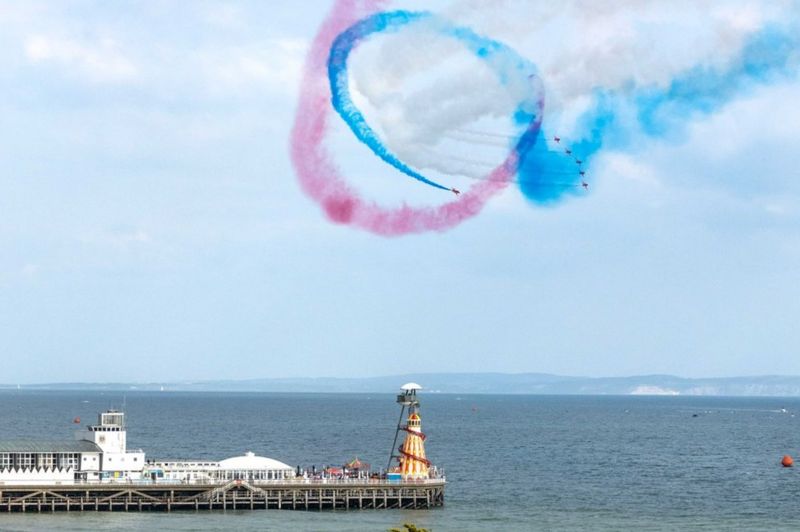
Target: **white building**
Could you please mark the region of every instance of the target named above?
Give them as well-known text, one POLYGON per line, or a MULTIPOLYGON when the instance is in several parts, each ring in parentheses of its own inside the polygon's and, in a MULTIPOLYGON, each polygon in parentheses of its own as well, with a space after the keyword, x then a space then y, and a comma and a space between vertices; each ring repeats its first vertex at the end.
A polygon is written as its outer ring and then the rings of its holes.
POLYGON ((128 481, 140 480, 146 456, 142 450, 128 451, 126 447, 126 434, 123 413, 110 410, 99 415, 98 424, 87 427, 89 432, 78 432, 74 441, 20 441, 0 442, 0 485, 71 484, 77 482, 128 481))
POLYGON ((17 485, 62 484, 72 484, 77 479, 91 475, 96 479, 101 463, 102 449, 92 442, 87 440, 75 441, 16 441, 0 442, 0 485, 13 484, 17 485))
POLYGON ((167 461, 155 462, 148 465, 145 471, 145 477, 155 481, 166 481, 190 483, 222 483, 232 480, 244 480, 254 482, 261 482, 291 479, 295 477, 295 470, 290 466, 275 459, 258 456, 251 452, 247 452, 242 456, 233 457, 218 462, 212 461, 167 461))
POLYGON ((147 463, 143 450, 127 450, 125 414, 114 410, 109 410, 98 415, 98 424, 88 426, 88 431, 77 432, 75 441, 22 441, 0 442, 0 485, 55 485, 81 483, 132 483, 137 482, 207 483, 214 484, 237 480, 256 482, 278 481, 294 478, 295 472, 291 466, 270 458, 261 457, 249 452, 244 455, 220 461, 196 461, 178 460, 147 463))
POLYGON ((125 422, 125 414, 114 410, 110 410, 99 415, 98 424, 89 426, 90 438, 82 438, 85 434, 78 433, 77 437, 81 439, 89 439, 102 449, 101 463, 97 476, 92 477, 90 472, 86 479, 98 478, 105 479, 139 480, 145 463, 145 453, 141 450, 127 450, 125 422))
POLYGON ((270 458, 258 456, 251 452, 247 452, 245 455, 226 459, 219 462, 217 475, 220 480, 247 480, 251 481, 272 480, 283 480, 295 477, 295 471, 292 467, 277 460, 270 458))

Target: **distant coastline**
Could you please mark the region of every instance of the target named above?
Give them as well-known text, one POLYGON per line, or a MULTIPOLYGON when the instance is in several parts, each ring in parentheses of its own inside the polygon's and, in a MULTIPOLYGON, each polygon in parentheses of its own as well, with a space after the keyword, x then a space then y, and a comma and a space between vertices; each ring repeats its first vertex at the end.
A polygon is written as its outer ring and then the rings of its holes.
POLYGON ((746 396, 800 396, 800 376, 763 376, 716 378, 686 378, 668 375, 648 375, 624 377, 580 377, 535 373, 508 374, 504 373, 422 373, 390 376, 355 378, 269 378, 238 380, 215 380, 136 383, 88 383, 0 384, 0 389, 43 390, 171 391, 190 392, 373 393, 394 393, 401 383, 412 381, 421 383, 429 393, 481 394, 602 395, 746 396))

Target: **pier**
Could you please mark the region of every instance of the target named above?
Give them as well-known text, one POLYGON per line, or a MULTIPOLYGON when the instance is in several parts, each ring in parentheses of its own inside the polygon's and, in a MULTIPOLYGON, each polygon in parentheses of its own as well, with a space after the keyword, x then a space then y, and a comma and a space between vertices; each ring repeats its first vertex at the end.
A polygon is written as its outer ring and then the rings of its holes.
MULTIPOLYGON (((408 382, 397 399, 401 410, 387 470, 375 471, 357 457, 341 466, 301 468, 251 452, 221 460, 147 460, 144 450, 127 448, 126 413, 112 409, 99 413, 98 422, 68 441, 40 441, 24 440, 0 442, 0 512, 125 511, 230 510, 283 509, 289 510, 426 509, 444 506, 445 475, 426 456, 417 395, 420 385, 408 382), (395 447, 401 434, 405 435, 402 446, 395 447), (407 423, 402 423, 407 408, 407 423)), ((72 423, 79 424, 77 416, 72 423)))
POLYGON ((265 484, 236 480, 220 485, 199 484, 85 485, 0 486, 0 512, 123 511, 152 511, 156 512, 214 510, 253 510, 266 509, 318 511, 329 510, 382 509, 422 509, 440 507, 444 504, 444 480, 428 479, 408 482, 377 480, 329 480, 325 482, 285 481, 265 484))

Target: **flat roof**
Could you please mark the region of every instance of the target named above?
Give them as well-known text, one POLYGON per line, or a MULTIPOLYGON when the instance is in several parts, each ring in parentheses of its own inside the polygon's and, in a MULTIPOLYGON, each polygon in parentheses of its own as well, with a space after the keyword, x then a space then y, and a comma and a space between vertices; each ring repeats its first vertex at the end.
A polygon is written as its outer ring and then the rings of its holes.
POLYGON ((13 441, 0 441, 0 452, 7 453, 16 453, 20 452, 33 453, 69 453, 92 452, 102 452, 102 450, 96 443, 86 440, 67 440, 59 441, 37 440, 17 440, 13 441))

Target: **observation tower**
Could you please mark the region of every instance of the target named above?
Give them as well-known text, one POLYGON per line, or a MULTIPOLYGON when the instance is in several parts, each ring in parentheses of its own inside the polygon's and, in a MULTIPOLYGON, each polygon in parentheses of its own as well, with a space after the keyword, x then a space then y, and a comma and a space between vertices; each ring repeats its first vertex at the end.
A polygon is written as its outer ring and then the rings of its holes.
POLYGON ((401 405, 401 411, 387 470, 400 474, 402 479, 425 479, 429 478, 430 461, 426 458, 424 444, 426 437, 421 430, 421 419, 419 413, 419 402, 416 392, 422 387, 415 383, 408 383, 401 387, 402 393, 397 396, 397 403, 401 405), (401 432, 405 432, 405 439, 401 447, 396 446, 401 432), (392 463, 395 457, 398 461, 398 467, 392 470, 392 463), (408 412, 407 423, 403 425, 403 418, 407 408, 408 412))

